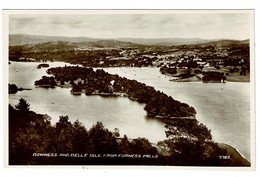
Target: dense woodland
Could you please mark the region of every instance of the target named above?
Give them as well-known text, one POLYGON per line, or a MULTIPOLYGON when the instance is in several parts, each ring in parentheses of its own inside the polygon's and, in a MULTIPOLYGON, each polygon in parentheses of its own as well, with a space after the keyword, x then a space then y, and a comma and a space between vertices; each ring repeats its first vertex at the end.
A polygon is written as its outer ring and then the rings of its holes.
POLYGON ((131 80, 115 75, 110 74, 101 69, 93 70, 93 68, 88 68, 76 66, 72 66, 68 67, 63 67, 51 68, 47 70, 47 74, 51 74, 55 77, 48 77, 44 76, 41 80, 35 81, 35 85, 39 85, 41 82, 44 86, 46 81, 53 85, 54 85, 54 79, 62 85, 69 83, 72 87, 72 91, 79 92, 85 91, 86 95, 89 95, 96 92, 99 93, 123 93, 127 94, 130 99, 146 104, 145 108, 144 108, 149 116, 154 117, 158 116, 163 118, 178 117, 194 117, 196 113, 195 109, 187 104, 175 100, 170 96, 168 96, 164 93, 156 90, 152 87, 146 85, 135 80, 131 80), (75 81, 79 79, 81 80, 77 83, 75 81))
POLYGON ((93 165, 143 165, 191 165, 220 166, 244 166, 250 164, 237 161, 231 159, 227 160, 221 160, 218 156, 227 154, 226 150, 219 147, 218 144, 213 142, 210 132, 205 125, 200 124, 197 120, 191 121, 184 120, 166 121, 166 135, 167 139, 161 141, 154 145, 145 138, 129 139, 126 134, 119 139, 120 134, 118 129, 111 131, 105 128, 102 122, 98 122, 88 130, 84 125, 77 120, 73 123, 70 121, 68 116, 60 116, 60 120, 53 125, 50 122, 51 118, 47 115, 38 114, 30 110, 30 105, 25 99, 21 98, 15 108, 9 105, 9 165, 64 165, 68 164, 77 165, 82 165, 86 164, 93 165), (106 154, 121 154, 122 157, 110 158, 106 154), (76 153, 81 154, 89 154, 85 157, 72 157, 76 153), (39 154, 49 153, 49 156, 40 156, 39 154), (148 155, 157 158, 144 158, 148 155), (92 157, 97 154, 101 155, 98 157, 92 157), (61 154, 69 154, 69 156, 65 156, 61 154))
POLYGON ((55 81, 53 76, 49 77, 48 76, 44 76, 39 80, 35 81, 35 85, 37 86, 41 86, 54 88, 57 84, 56 81, 55 81))

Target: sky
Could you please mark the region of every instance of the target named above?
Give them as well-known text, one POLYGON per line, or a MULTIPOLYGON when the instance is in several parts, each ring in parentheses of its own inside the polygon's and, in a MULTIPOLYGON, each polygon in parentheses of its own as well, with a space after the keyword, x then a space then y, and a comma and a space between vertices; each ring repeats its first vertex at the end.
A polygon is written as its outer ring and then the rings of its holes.
POLYGON ((250 25, 249 14, 237 11, 233 13, 222 12, 224 13, 201 13, 153 14, 25 14, 9 15, 9 34, 27 34, 38 35, 57 36, 80 37, 105 38, 193 38, 216 39, 234 39, 243 40, 249 38, 250 25))

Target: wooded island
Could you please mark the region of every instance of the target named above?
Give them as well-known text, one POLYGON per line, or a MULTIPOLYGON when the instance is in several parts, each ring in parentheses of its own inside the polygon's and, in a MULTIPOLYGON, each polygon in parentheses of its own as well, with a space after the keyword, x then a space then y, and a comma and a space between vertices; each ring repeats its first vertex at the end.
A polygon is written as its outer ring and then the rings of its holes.
POLYGON ((43 76, 43 78, 37 81, 35 81, 35 85, 44 86, 48 85, 52 88, 55 84, 62 85, 69 84, 72 88, 71 92, 76 94, 80 93, 85 92, 86 95, 90 95, 95 94, 112 96, 123 95, 128 96, 132 100, 136 101, 140 103, 145 103, 146 105, 144 109, 147 111, 148 116, 162 118, 179 118, 183 117, 190 118, 194 118, 196 113, 195 109, 187 104, 181 102, 173 99, 171 96, 168 96, 164 93, 156 90, 152 87, 146 85, 135 80, 131 80, 117 75, 110 74, 106 72, 102 69, 98 69, 95 71, 91 68, 90 68, 76 66, 49 68, 46 73, 53 75, 52 77, 43 76))

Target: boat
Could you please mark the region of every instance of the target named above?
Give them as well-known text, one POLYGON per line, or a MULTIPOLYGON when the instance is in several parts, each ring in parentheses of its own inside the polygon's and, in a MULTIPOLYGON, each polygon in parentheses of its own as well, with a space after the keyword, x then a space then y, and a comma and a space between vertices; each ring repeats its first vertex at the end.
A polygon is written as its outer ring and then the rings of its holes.
POLYGON ((37 69, 41 69, 43 67, 49 67, 49 64, 44 64, 46 63, 42 64, 39 64, 37 67, 37 69))

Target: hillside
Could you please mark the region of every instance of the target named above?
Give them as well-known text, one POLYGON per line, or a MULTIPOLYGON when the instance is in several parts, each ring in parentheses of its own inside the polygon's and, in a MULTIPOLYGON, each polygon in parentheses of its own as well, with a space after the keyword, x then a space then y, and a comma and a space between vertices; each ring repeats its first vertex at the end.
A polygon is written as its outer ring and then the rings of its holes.
POLYGON ((209 40, 197 38, 116 38, 116 40, 123 41, 129 41, 137 44, 154 45, 184 45, 195 44, 204 43, 212 41, 213 40, 209 40))
POLYGON ((234 45, 240 45, 242 44, 249 45, 250 42, 249 39, 243 40, 234 40, 223 39, 219 40, 211 41, 204 43, 199 43, 202 45, 206 45, 204 44, 209 45, 219 45, 223 46, 234 45))
POLYGON ((64 41, 65 42, 94 42, 100 40, 100 39, 91 38, 85 37, 72 37, 54 36, 44 36, 36 35, 18 34, 10 34, 9 37, 9 46, 19 45, 30 44, 34 44, 50 42, 64 41))
MULTIPOLYGON (((34 44, 50 42, 58 42, 58 41, 74 43, 90 42, 94 42, 100 41, 96 44, 98 45, 100 44, 106 47, 116 41, 127 42, 129 46, 130 45, 134 44, 133 43, 137 44, 148 45, 186 45, 197 44, 212 43, 212 44, 216 43, 220 41, 225 41, 226 43, 233 42, 246 42, 246 40, 244 41, 230 40, 212 40, 197 38, 114 38, 108 39, 110 38, 104 39, 99 38, 79 37, 74 37, 52 36, 43 36, 37 35, 17 34, 10 34, 9 37, 9 46, 19 45, 30 44, 34 44)), ((124 45, 126 44, 124 43, 120 43, 124 45)))
MULTIPOLYGON (((49 51, 47 52, 54 51, 63 51, 74 50, 77 48, 90 48, 88 49, 92 48, 99 49, 97 48, 108 49, 127 48, 131 48, 142 47, 143 45, 131 43, 132 42, 125 42, 113 40, 99 40, 101 41, 91 42, 82 42, 78 43, 74 42, 73 43, 67 42, 60 42, 62 41, 54 42, 46 42, 35 44, 26 44, 21 46, 23 46, 23 50, 30 51, 49 51)), ((16 46, 11 46, 11 48, 14 47, 16 46)))
POLYGON ((101 40, 93 42, 88 42, 88 44, 94 46, 92 47, 107 48, 119 48, 134 47, 139 47, 143 46, 143 45, 125 41, 111 40, 101 40))

